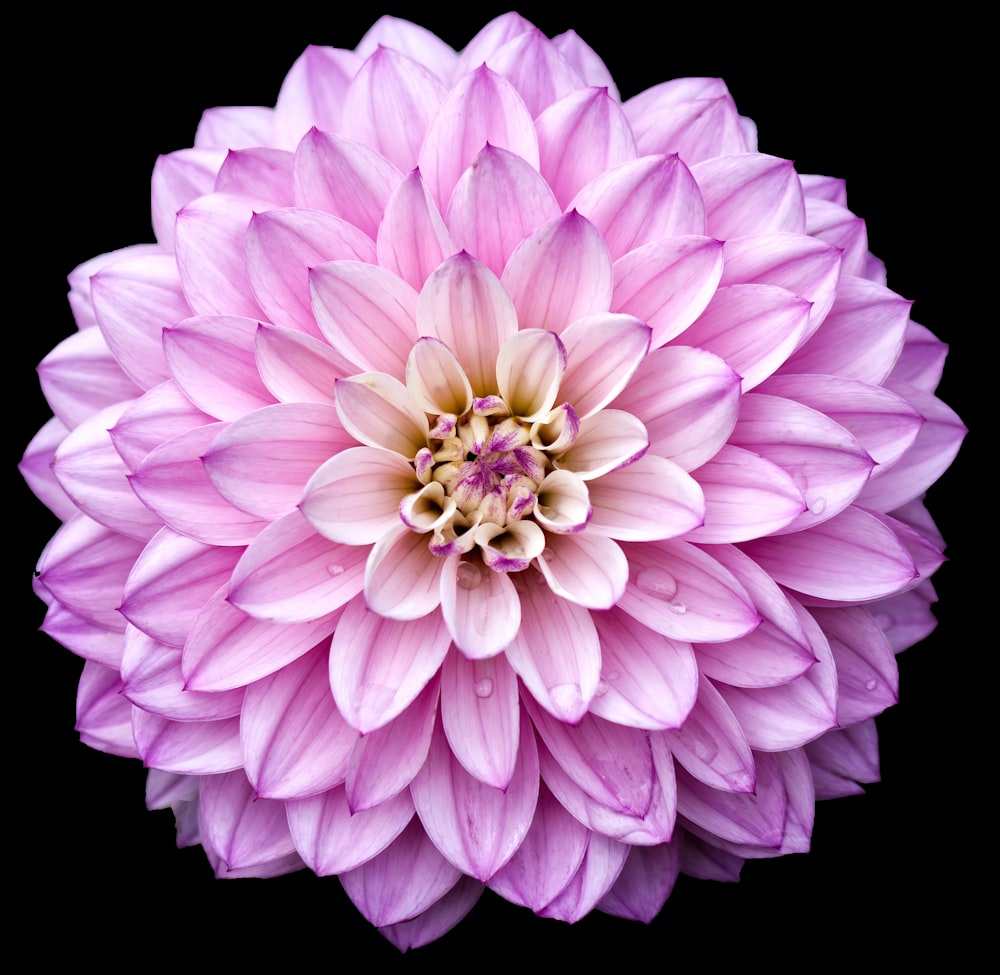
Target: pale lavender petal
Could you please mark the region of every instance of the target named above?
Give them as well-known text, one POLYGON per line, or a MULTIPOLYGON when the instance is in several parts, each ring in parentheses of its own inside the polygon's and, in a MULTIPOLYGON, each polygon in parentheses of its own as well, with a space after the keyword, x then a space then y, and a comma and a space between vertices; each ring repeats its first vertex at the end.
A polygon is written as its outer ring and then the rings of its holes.
POLYGON ((361 57, 369 57, 381 46, 402 53, 430 70, 442 80, 447 81, 453 77, 459 57, 450 46, 426 28, 401 18, 383 15, 365 33, 355 50, 361 57))
POLYGON ((561 206, 565 206, 583 186, 610 169, 635 159, 638 155, 632 132, 619 104, 603 86, 577 90, 556 101, 536 118, 535 125, 538 137, 541 172, 553 190, 561 206))
POLYGON ((339 126, 343 103, 349 83, 363 62, 362 58, 353 51, 310 45, 295 62, 286 76, 278 94, 274 115, 275 143, 281 148, 294 149, 302 137, 313 127, 327 131, 336 131, 339 126))
POLYGON ((161 155, 156 159, 151 178, 152 222, 155 236, 161 245, 172 250, 174 246, 174 231, 176 215, 182 208, 195 199, 213 191, 218 171, 226 157, 229 144, 199 145, 196 133, 196 146, 161 155))
POLYGON ((96 750, 128 758, 139 757, 133 737, 131 723, 132 707, 121 692, 122 685, 118 670, 89 660, 84 665, 76 695, 76 729, 82 742, 96 750))
POLYGON ((911 320, 907 325, 904 335, 904 344, 901 354, 890 374, 890 380, 909 384, 927 392, 933 392, 941 379, 944 364, 948 351, 948 346, 939 340, 925 327, 911 320))
POLYGON ((195 147, 238 149, 270 144, 273 126, 273 109, 254 106, 226 106, 207 109, 202 114, 194 138, 195 147))
POLYGON ((407 354, 417 338, 416 319, 417 293, 403 281, 382 267, 350 261, 336 261, 313 268, 309 274, 309 286, 315 318, 324 336, 351 367, 348 372, 383 372, 400 379, 404 376, 407 354))
POLYGON ((247 688, 241 717, 240 734, 246 773, 258 796, 275 799, 294 799, 318 794, 344 782, 351 753, 359 733, 345 721, 336 707, 327 677, 330 651, 324 642, 282 669, 247 688))
POLYGON ((860 784, 878 782, 880 778, 877 729, 873 718, 845 728, 834 729, 804 747, 811 766, 817 799, 835 798, 840 796, 858 794, 864 791, 860 784))
POLYGON ((245 256, 248 227, 254 214, 270 209, 270 204, 249 197, 214 193, 190 202, 178 214, 176 228, 176 262, 185 297, 195 315, 233 315, 260 320, 264 315, 254 296, 247 275, 245 256))
POLYGON ((248 228, 246 244, 246 271, 255 297, 271 322, 319 338, 322 334, 313 316, 309 287, 309 269, 332 260, 375 262, 375 250, 372 238, 341 217, 320 210, 288 207, 254 215, 248 228))
POLYGON ((406 788, 423 766, 426 760, 436 720, 439 696, 439 680, 435 677, 402 713, 386 725, 362 736, 357 742, 351 756, 345 786, 350 809, 355 813, 379 806, 406 788))
POLYGON ((326 459, 352 446, 355 442, 344 429, 334 408, 323 404, 305 403, 282 403, 268 406, 248 413, 227 426, 212 442, 202 459, 209 480, 222 497, 241 510, 267 521, 283 516, 296 507, 303 498, 307 484, 326 459))
POLYGON ((742 636, 758 627, 761 618, 745 589, 733 574, 706 552, 688 543, 672 540, 622 544, 630 565, 629 583, 619 605, 626 613, 657 632, 683 642, 717 642, 742 636))
POLYGON ((509 40, 488 57, 489 66, 509 80, 524 100, 532 117, 536 117, 554 102, 580 87, 584 82, 554 44, 537 29, 532 29, 509 40))
POLYGON ((234 771, 245 780, 241 767, 242 759, 239 737, 239 717, 216 720, 173 721, 134 706, 132 717, 132 730, 139 755, 146 765, 179 774, 214 776, 234 771))
POLYGON ((347 604, 333 639, 330 655, 330 684, 339 709, 349 723, 364 734, 380 728, 399 715, 417 696, 439 669, 450 646, 450 636, 439 613, 430 614, 417 621, 402 622, 377 615, 365 605, 365 600, 359 596, 347 604))
POLYGON ((864 220, 856 216, 842 203, 806 196, 806 233, 842 250, 842 273, 844 277, 851 276, 863 277, 869 257, 867 232, 864 220))
POLYGON ((285 805, 291 834, 297 850, 311 869, 320 876, 340 874, 354 869, 380 853, 401 834, 413 817, 414 807, 408 791, 403 791, 394 797, 370 809, 358 811, 350 809, 344 787, 338 786, 321 794, 305 798, 288 800, 285 805))
POLYGON ((114 628, 99 626, 84 619, 53 600, 39 629, 77 655, 116 670, 120 668, 123 651, 123 641, 124 621, 114 628))
POLYGON ((620 547, 611 539, 592 534, 548 534, 545 550, 536 563, 552 591, 563 598, 590 609, 607 610, 616 604, 624 591, 629 572, 626 558, 620 547))
POLYGON ((588 844, 589 831, 568 813, 544 785, 539 791, 534 817, 523 841, 511 859, 489 879, 488 886, 510 902, 538 911, 553 900, 570 882, 582 863, 588 844))
POLYGON ((517 154, 487 143, 455 185, 447 204, 446 223, 456 246, 452 250, 465 249, 499 276, 517 246, 543 224, 559 215, 559 205, 548 184, 533 166, 517 154))
POLYGON ((283 857, 295 851, 288 828, 283 803, 257 797, 243 772, 236 771, 225 775, 207 777, 202 781, 200 792, 201 830, 206 841, 219 854, 229 869, 253 866, 283 857))
POLYGON ((418 815, 430 838, 447 859, 464 873, 485 881, 494 875, 514 854, 523 841, 535 810, 539 788, 538 760, 534 737, 527 716, 522 713, 519 750, 513 777, 504 791, 473 778, 459 763, 451 751, 442 727, 435 731, 426 763, 411 785, 411 792, 418 815))
POLYGON ((261 325, 258 329, 255 346, 255 356, 258 370, 264 384, 280 402, 312 402, 333 404, 335 382, 346 375, 339 364, 339 358, 325 342, 295 330, 273 326, 261 325))
POLYGON ((626 312, 646 322, 652 330, 651 348, 659 348, 689 327, 705 309, 715 292, 723 269, 723 244, 709 237, 687 235, 655 240, 631 251, 614 262, 614 288, 611 307, 615 312, 626 312))
POLYGON ((674 641, 646 627, 619 609, 615 608, 593 617, 601 643, 602 675, 597 694, 590 704, 590 712, 616 724, 649 729, 680 728, 694 706, 698 685, 698 673, 695 657, 690 644, 674 641))
POLYGON ((679 856, 677 844, 667 844, 651 847, 633 846, 615 884, 597 904, 599 910, 612 915, 649 923, 659 912, 670 895, 679 872, 679 856))
POLYGON ((503 285, 513 299, 521 328, 545 328, 558 334, 578 319, 607 312, 610 305, 612 280, 611 259, 605 244, 595 227, 573 209, 524 237, 503 270, 503 285))
POLYGON ((53 413, 71 430, 94 413, 115 403, 138 398, 143 392, 122 370, 99 329, 90 328, 74 333, 60 343, 39 363, 38 372, 40 386, 53 413))
POLYGON ((398 379, 383 373, 374 372, 355 375, 349 379, 337 381, 335 387, 336 409, 344 428, 355 440, 372 447, 394 452, 409 460, 413 459, 419 450, 427 446, 429 429, 426 415, 406 388, 398 379))
POLYGON ((307 622, 282 625, 252 618, 228 603, 224 588, 208 600, 193 624, 183 650, 182 665, 188 687, 199 690, 224 690, 245 685, 275 672, 330 636, 341 615, 336 611, 307 622))
POLYGON ((233 568, 229 586, 228 601, 247 614, 259 619, 282 623, 307 622, 334 612, 359 593, 363 587, 367 548, 335 543, 318 534, 299 511, 293 511, 269 525, 253 541, 233 568))
POLYGON ((514 639, 521 625, 521 607, 518 593, 508 573, 491 571, 479 559, 451 557, 445 559, 441 575, 441 611, 456 647, 470 660, 483 660, 502 652, 514 639))
POLYGON ((467 876, 462 876, 455 886, 424 912, 406 921, 380 927, 378 931, 402 952, 425 945, 443 936, 463 919, 477 903, 484 889, 481 883, 467 876))
POLYGON ((173 378, 185 395, 204 412, 221 420, 235 420, 249 412, 274 402, 274 398, 260 379, 255 361, 254 346, 259 323, 255 320, 225 316, 187 319, 163 331, 164 353, 173 378))
POLYGON ((590 830, 583 860, 569 884, 551 901, 537 912, 540 916, 555 918, 572 924, 589 913, 608 892, 617 880, 632 847, 590 830))
POLYGON ((447 93, 447 88, 434 73, 397 50, 379 45, 350 82, 343 104, 341 130, 348 137, 373 148, 403 171, 411 170, 415 164, 427 127, 447 93))
POLYGON ((368 557, 365 579, 365 598, 372 611, 394 621, 414 620, 426 616, 438 607, 441 601, 440 590, 444 559, 430 553, 427 535, 412 532, 402 525, 398 531, 386 535, 374 545, 368 557))
POLYGON ((255 196, 279 207, 286 207, 294 205, 293 175, 294 155, 289 151, 262 147, 260 143, 248 142, 243 149, 232 144, 216 178, 214 188, 215 192, 237 195, 255 196))
POLYGON ((416 315, 419 334, 437 337, 453 351, 464 368, 477 397, 497 392, 495 366, 500 349, 518 330, 518 317, 510 298, 495 275, 484 265, 467 254, 459 253, 448 259, 431 275, 420 294, 416 315))
POLYGON ((802 235, 806 228, 804 199, 800 183, 792 162, 759 153, 742 153, 705 160, 692 166, 691 172, 697 182, 706 212, 707 232, 720 240, 753 234, 788 232, 802 235))
POLYGON ((455 85, 444 100, 429 127, 419 155, 418 164, 433 198, 440 208, 444 208, 458 179, 487 144, 517 154, 537 169, 538 161, 538 145, 531 115, 520 96, 509 82, 481 62, 455 85))
POLYGON ((96 317, 109 348, 123 370, 141 389, 148 389, 170 377, 162 349, 161 336, 163 328, 191 316, 192 312, 182 288, 177 263, 171 254, 143 255, 126 257, 98 271, 90 281, 96 317))
POLYGON ((441 684, 441 710, 442 726, 453 754, 469 774, 487 785, 503 790, 509 786, 514 774, 519 742, 519 696, 516 676, 505 659, 499 656, 488 659, 470 660, 453 648, 442 667, 441 684))
POLYGON ((718 452, 732 432, 740 409, 740 376, 718 356, 703 350, 684 347, 664 347, 648 355, 636 372, 632 380, 613 405, 638 417, 646 428, 650 443, 650 452, 669 459, 686 471, 695 470, 718 452))
POLYGON ((302 140, 296 151, 294 178, 296 204, 302 207, 328 212, 349 222, 374 241, 385 204, 402 175, 394 165, 368 146, 344 137, 313 129, 302 140))
POLYGON ((584 480, 590 480, 617 470, 639 459, 646 451, 649 441, 644 425, 634 416, 617 409, 604 409, 580 421, 579 433, 571 446, 554 461, 555 469, 571 471, 584 480))
POLYGON ((561 721, 576 722, 583 717, 597 689, 600 673, 600 644, 596 629, 589 611, 554 594, 540 574, 531 569, 514 575, 521 601, 522 625, 506 652, 507 659, 535 700, 561 721))
POLYGON ((19 471, 30 489, 60 521, 67 521, 75 515, 78 509, 59 484, 52 471, 51 466, 55 451, 69 432, 65 425, 56 417, 52 417, 39 430, 29 443, 18 466, 19 471))
POLYGON ((577 210, 599 229, 614 261, 644 244, 666 238, 687 235, 701 235, 706 232, 705 211, 700 192, 691 171, 675 156, 648 156, 623 164, 594 179, 576 194, 568 208, 577 210))
POLYGON ((438 209, 431 197, 418 170, 413 170, 397 185, 387 201, 376 242, 378 264, 392 272, 416 290, 420 290, 433 270, 446 258, 460 249, 453 241, 438 209))
POLYGON ((363 915, 374 925, 383 926, 402 922, 424 912, 449 891, 461 877, 461 871, 441 855, 435 844, 428 836, 417 818, 413 818, 397 839, 380 853, 360 866, 341 874, 340 879, 348 896, 363 915))

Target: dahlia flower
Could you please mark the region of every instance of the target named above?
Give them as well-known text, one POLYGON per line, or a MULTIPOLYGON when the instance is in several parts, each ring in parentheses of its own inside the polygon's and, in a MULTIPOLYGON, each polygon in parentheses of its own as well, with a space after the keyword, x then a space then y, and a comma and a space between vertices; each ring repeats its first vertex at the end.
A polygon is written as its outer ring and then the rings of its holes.
POLYGON ((76 725, 85 744, 148 765, 147 805, 174 811, 179 845, 201 845, 218 877, 268 877, 303 869, 337 877, 360 912, 402 950, 439 938, 473 908, 484 887, 543 916, 573 922, 594 909, 649 922, 667 900, 678 874, 731 881, 744 861, 808 850, 816 799, 854 794, 879 776, 874 718, 897 699, 896 655, 934 628, 932 576, 944 545, 921 499, 954 458, 965 428, 934 394, 946 350, 892 290, 838 179, 798 173, 791 162, 758 151, 755 132, 719 79, 670 80, 622 103, 601 58, 573 31, 550 40, 513 12, 488 23, 460 54, 413 23, 382 17, 354 50, 310 47, 290 69, 273 108, 217 108, 205 112, 191 147, 160 157, 151 178, 154 242, 95 257, 70 274, 70 302, 79 328, 40 363, 40 382, 54 415, 29 445, 21 469, 31 488, 63 522, 37 564, 36 591, 48 607, 43 630, 84 659, 76 725))

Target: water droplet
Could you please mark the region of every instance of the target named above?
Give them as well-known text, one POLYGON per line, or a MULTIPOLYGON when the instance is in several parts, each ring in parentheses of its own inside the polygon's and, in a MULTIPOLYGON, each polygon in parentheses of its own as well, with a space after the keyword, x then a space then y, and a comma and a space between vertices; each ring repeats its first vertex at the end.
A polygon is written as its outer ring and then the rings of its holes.
POLYGON ((877 686, 877 682, 874 678, 870 678, 865 684, 866 690, 870 691, 874 691, 877 686))
POLYGON ((328 573, 332 576, 338 576, 342 574, 345 570, 343 566, 335 563, 332 563, 327 566, 328 573))
POLYGON ((612 682, 616 681, 621 677, 620 672, 616 671, 610 671, 607 676, 607 680, 612 682))
POLYGON ((487 698, 493 693, 494 685, 492 678, 486 677, 475 682, 474 687, 475 695, 481 698, 487 698))
POLYGON ((567 682, 555 685, 549 688, 550 699, 554 707, 566 720, 579 721, 582 702, 582 692, 579 684, 567 682))
POLYGON ((648 567, 640 570, 636 578, 636 585, 643 592, 658 599, 669 600, 677 593, 677 582, 670 573, 662 569, 654 567, 648 567))
POLYGON ((609 689, 609 682, 602 677, 598 682, 595 692, 595 697, 600 697, 606 694, 609 689))
POLYGON ((827 501, 825 497, 819 496, 809 502, 808 507, 813 514, 818 515, 822 514, 825 510, 827 506, 827 501))
POLYGON ((804 474, 800 470, 793 473, 793 482, 803 495, 803 496, 807 493, 808 481, 804 474))
POLYGON ((482 572, 479 566, 472 562, 463 561, 458 564, 456 581, 459 588, 466 590, 472 590, 477 588, 481 584, 482 578, 482 572))
POLYGON ((668 603, 668 609, 673 613, 677 615, 683 615, 687 612, 687 608, 685 604, 678 601, 668 603))
POLYGON ((550 563, 556 559, 556 552, 547 546, 541 553, 541 559, 546 562, 550 563))

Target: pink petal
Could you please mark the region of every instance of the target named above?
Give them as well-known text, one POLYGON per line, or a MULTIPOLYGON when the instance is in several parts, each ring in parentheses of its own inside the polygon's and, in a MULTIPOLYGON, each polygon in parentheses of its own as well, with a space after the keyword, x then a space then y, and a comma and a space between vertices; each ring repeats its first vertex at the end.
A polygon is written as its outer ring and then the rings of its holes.
POLYGON ((730 438, 731 443, 758 454, 788 472, 802 494, 809 508, 782 531, 796 531, 822 522, 842 511, 856 498, 867 481, 874 463, 850 432, 825 415, 791 400, 752 392, 742 399, 739 420, 730 438))
POLYGON ((594 534, 548 534, 546 547, 537 565, 552 591, 563 598, 590 609, 606 610, 615 605, 623 593, 628 576, 628 564, 619 546, 613 540, 594 534))
POLYGON ((842 264, 842 276, 863 276, 869 258, 867 233, 864 221, 856 216, 841 203, 806 196, 806 232, 810 235, 840 249, 843 253, 842 264))
POLYGON ((91 280, 94 310, 108 346, 124 372, 142 389, 148 389, 170 377, 162 349, 161 338, 162 329, 190 316, 191 311, 182 289, 176 260, 170 253, 127 257, 97 272, 91 280))
POLYGON ((299 511, 293 511, 268 526, 254 540, 234 567, 229 587, 228 602, 255 618, 282 623, 307 622, 334 612, 359 593, 363 587, 364 567, 368 552, 365 547, 336 544, 317 534, 299 511))
POLYGON ((787 526, 807 508, 803 495, 790 474, 754 452, 726 444, 716 455, 697 470, 696 481, 704 493, 705 507, 704 523, 686 535, 687 540, 704 544, 744 541, 770 534, 787 526))
POLYGON ((433 73, 403 53, 380 45, 365 62, 350 83, 343 106, 341 129, 346 136, 372 147, 403 171, 409 171, 414 167, 428 125, 447 93, 446 87, 433 73))
POLYGON ((565 206, 582 187, 608 170, 635 159, 638 155, 631 129, 620 106, 603 86, 577 90, 556 101, 537 117, 535 124, 539 142, 540 171, 554 191, 561 206, 565 206))
POLYGON ((431 680, 415 700, 398 716, 387 724, 363 736, 357 741, 350 760, 346 783, 346 793, 350 808, 354 813, 374 808, 395 796, 407 787, 425 763, 436 721, 439 695, 439 682, 436 678, 431 680))
POLYGON ((394 452, 410 460, 427 444, 429 429, 426 415, 400 381, 383 373, 374 372, 355 375, 349 379, 337 381, 335 391, 337 412, 345 430, 358 441, 372 447, 394 452))
POLYGON ((185 722, 215 721, 239 716, 244 700, 244 688, 217 693, 208 693, 185 690, 181 667, 181 649, 156 642, 132 626, 126 629, 121 667, 124 696, 137 707, 172 721, 185 722))
POLYGON ((615 916, 650 923, 659 912, 669 897, 679 872, 679 855, 676 843, 650 847, 631 846, 623 868, 614 886, 597 904, 598 909, 615 916))
POLYGON ((294 205, 293 176, 294 154, 284 150, 261 147, 261 142, 249 141, 240 148, 235 145, 228 145, 229 151, 216 177, 214 188, 216 192, 235 195, 247 195, 261 198, 276 206, 285 207, 294 205))
POLYGON ((890 374, 891 380, 909 384, 927 392, 933 392, 940 381, 944 364, 948 351, 948 346, 935 337, 928 329, 911 320, 907 325, 904 335, 904 344, 901 354, 890 374))
POLYGON ((830 599, 853 602, 867 601, 890 595, 908 586, 917 573, 912 558, 893 532, 873 515, 855 507, 849 507, 833 518, 814 526, 805 532, 759 539, 744 544, 742 548, 780 583, 805 594, 830 599))
POLYGON ((655 631, 681 642, 717 642, 745 635, 759 625, 760 617, 744 587, 724 566, 699 548, 684 542, 671 540, 649 542, 642 544, 624 543, 623 547, 630 564, 630 579, 619 605, 628 614, 655 631))
POLYGON ((458 924, 472 909, 478 901, 483 891, 483 885, 470 877, 462 876, 452 889, 424 912, 406 921, 380 927, 378 931, 402 952, 425 945, 441 937, 458 924))
POLYGON ((267 521, 280 517, 292 510, 302 499, 309 480, 326 459, 353 445, 354 441, 343 428, 335 410, 328 405, 308 403, 283 403, 264 407, 238 419, 220 433, 203 456, 205 471, 217 491, 234 506, 267 521))
POLYGON ((57 417, 53 417, 40 428, 27 447, 18 468, 32 493, 62 521, 67 521, 78 512, 76 504, 69 498, 59 484, 52 471, 51 466, 55 451, 69 431, 57 417))
POLYGON ((427 760, 410 787, 414 805, 428 835, 446 858, 464 873, 485 881, 494 875, 514 854, 523 841, 535 810, 539 786, 537 753, 528 718, 522 714, 519 752, 512 779, 504 791, 473 778, 459 763, 450 750, 443 730, 439 727, 434 734, 427 760))
POLYGON ((309 286, 309 269, 332 260, 347 260, 374 263, 375 251, 371 238, 346 220, 320 210, 290 207, 254 214, 247 231, 246 254, 247 275, 255 297, 271 321, 277 325, 287 327, 318 338, 322 335, 313 315, 309 286))
POLYGON ((313 310, 321 331, 338 354, 343 356, 350 372, 384 372, 401 379, 405 375, 406 357, 417 338, 416 317, 417 294, 409 285, 387 270, 371 265, 348 261, 336 261, 313 268, 308 276, 313 310))
POLYGON ((698 673, 694 654, 689 644, 674 641, 645 627, 619 609, 613 608, 607 613, 596 614, 593 618, 601 641, 602 677, 598 693, 590 704, 591 713, 617 724, 646 729, 680 728, 694 705, 698 684, 698 673))
POLYGON ((61 442, 54 455, 52 469, 59 484, 82 512, 106 526, 131 537, 146 540, 159 529, 160 521, 135 495, 129 485, 128 470, 115 449, 108 431, 115 424, 127 402, 109 407, 94 414, 75 429, 61 442))
POLYGON ((119 671, 123 652, 123 640, 124 620, 115 628, 101 627, 82 618, 56 601, 51 602, 40 630, 80 657, 119 671))
POLYGON ((446 211, 447 226, 458 248, 464 249, 481 261, 499 277, 515 248, 545 222, 559 216, 559 206, 549 186, 535 168, 517 154, 487 143, 458 181, 451 194, 446 211))
POLYGON ((698 529, 705 517, 705 498, 698 483, 678 466, 662 457, 647 453, 632 464, 588 482, 590 501, 593 507, 593 515, 588 525, 589 531, 620 540, 641 541, 673 537, 698 529))
POLYGON ((131 726, 131 706, 121 692, 122 684, 117 670, 88 660, 84 665, 77 691, 76 702, 76 730, 80 735, 81 743, 100 751, 128 758, 138 757, 131 726))
POLYGON ((369 810, 351 811, 343 785, 317 795, 285 802, 290 831, 297 850, 311 869, 320 876, 340 874, 354 869, 383 851, 400 835, 412 818, 414 806, 407 790, 369 810))
POLYGON ((416 290, 420 290, 433 270, 446 258, 460 249, 453 241, 438 209, 431 197, 418 170, 414 170, 399 183, 389 197, 379 229, 376 243, 378 264, 392 272, 416 290))
POLYGON ((518 753, 519 731, 519 701, 516 675, 502 656, 481 660, 470 660, 452 648, 442 668, 441 685, 441 708, 442 726, 453 755, 470 775, 481 782, 501 790, 507 789, 513 777, 518 753))
POLYGON ((610 255, 601 236, 590 222, 572 210, 544 224, 521 241, 504 269, 502 281, 513 300, 521 328, 545 328, 558 334, 579 318, 606 313, 610 305, 612 280, 610 255))
POLYGON ((336 380, 344 377, 345 373, 339 365, 340 359, 326 343, 303 333, 281 327, 261 325, 258 330, 255 346, 255 354, 258 371, 264 384, 280 402, 310 402, 334 404, 334 388, 336 380))
POLYGON ((588 914, 616 883, 632 847, 590 830, 583 860, 570 882, 554 899, 537 912, 540 916, 555 918, 572 924, 588 914))
POLYGON ((212 423, 212 418, 195 407, 171 379, 150 390, 124 412, 109 432, 116 449, 129 468, 134 472, 151 451, 174 436, 188 432, 197 427, 212 423))
POLYGON ((705 233, 705 212, 700 193, 690 170, 675 156, 647 156, 623 164, 597 177, 576 194, 568 208, 577 210, 597 227, 603 237, 614 260, 643 245, 663 238, 705 233))
POLYGON ((385 535, 372 549, 367 561, 365 580, 365 596, 371 611, 398 621, 417 619, 425 616, 437 608, 441 601, 440 588, 444 559, 433 555, 429 550, 427 536, 401 527, 397 532, 385 535))
POLYGON ((192 626, 183 650, 182 666, 188 687, 197 690, 224 690, 249 684, 276 671, 301 656, 332 633, 340 617, 338 610, 308 622, 288 624, 276 624, 252 618, 228 603, 224 589, 216 593, 205 605, 192 626))
POLYGON ((199 145, 196 133, 196 147, 176 151, 159 156, 154 164, 151 183, 152 211, 152 221, 155 237, 164 248, 173 250, 175 243, 174 234, 176 215, 182 208, 195 199, 213 191, 218 171, 226 157, 226 151, 231 147, 227 144, 199 145))
POLYGON ((163 443, 148 455, 130 478, 130 484, 140 500, 174 530, 209 544, 236 545, 248 544, 267 523, 236 508, 223 499, 209 480, 201 459, 226 424, 208 424, 178 435, 163 443))
POLYGON ((544 786, 540 790, 532 822, 521 844, 511 859, 490 878, 489 886, 507 900, 537 911, 553 900, 570 882, 582 863, 588 845, 589 831, 569 814, 544 786))
POLYGON ((258 324, 256 320, 230 317, 188 318, 163 332, 164 352, 174 380, 189 399, 204 412, 221 420, 235 420, 249 412, 274 402, 273 398, 260 379, 255 362, 254 345, 258 324))
POLYGON ((532 29, 509 40, 490 55, 488 61, 490 66, 512 83, 524 100, 532 117, 536 117, 555 101, 567 95, 582 85, 582 79, 554 45, 538 29, 532 29))
POLYGON ((453 76, 458 59, 456 52, 446 43, 428 29, 404 19, 387 15, 383 15, 370 27, 354 50, 363 57, 370 57, 380 46, 400 52, 429 69, 441 79, 447 81, 453 76))
POLYGON ((880 780, 877 730, 874 720, 870 719, 853 726, 832 730, 804 747, 809 760, 816 789, 816 799, 830 798, 861 793, 864 789, 857 783, 874 783, 880 780))
POLYGON ((777 369, 799 343, 809 320, 810 306, 806 300, 784 289, 770 285, 747 284, 720 287, 703 313, 683 334, 682 339, 685 344, 707 349, 724 359, 742 378, 742 388, 745 392, 757 385, 777 369))
POLYGON ((79 513, 74 519, 61 526, 47 545, 38 562, 38 579, 61 604, 88 622, 107 629, 119 629, 122 619, 117 610, 128 573, 145 545, 143 541, 121 535, 79 513))
POLYGON ((74 333, 57 345, 38 365, 39 383, 52 412, 71 430, 94 413, 115 403, 138 398, 143 392, 122 370, 110 350, 100 330, 94 327, 74 333))
POLYGON ((728 792, 753 792, 755 785, 755 763, 749 744, 736 717, 710 681, 701 678, 697 688, 697 699, 680 728, 662 731, 662 739, 677 762, 692 776, 711 788, 728 792))
POLYGON ((266 202, 247 197, 215 193, 200 198, 190 203, 178 214, 176 229, 177 265, 185 296, 195 315, 232 315, 255 319, 263 318, 263 313, 254 296, 247 275, 245 256, 248 226, 254 214, 271 208, 266 202))
POLYGON ((445 558, 441 574, 441 611, 456 647, 470 660, 484 660, 502 652, 514 639, 521 625, 521 606, 517 591, 508 574, 491 570, 477 560, 453 558, 445 558))
POLYGON ((396 840, 380 853, 359 867, 341 874, 340 879, 348 896, 363 915, 374 925, 381 926, 399 923, 424 912, 449 891, 461 876, 461 872, 442 856, 434 842, 429 838, 419 820, 414 818, 396 840))
POLYGON ((330 655, 330 682, 337 705, 347 721, 364 734, 383 726, 402 712, 417 696, 441 666, 450 645, 450 636, 439 613, 429 614, 419 621, 402 622, 378 615, 367 607, 363 598, 357 597, 345 607, 341 623, 335 632, 330 655))
POLYGON ((237 775, 245 779, 241 768, 242 760, 239 737, 239 717, 234 717, 218 720, 194 721, 173 721, 150 712, 133 708, 132 728, 137 750, 144 763, 162 770, 179 774, 213 776, 235 771, 237 775))
POLYGON ((498 392, 495 367, 501 346, 519 330, 517 314, 509 296, 493 273, 484 265, 467 254, 461 252, 446 260, 430 277, 420 294, 416 314, 419 335, 432 335, 446 344, 455 354, 465 370, 475 394, 481 396, 498 392))
POLYGON ((740 409, 740 377, 722 359, 704 350, 680 347, 661 348, 647 356, 624 391, 614 402, 615 407, 629 412, 641 420, 649 436, 650 452, 669 459, 686 471, 695 470, 718 452, 732 432, 740 409))
POLYGON ((307 133, 296 150, 294 181, 296 202, 299 206, 330 213, 352 224, 374 241, 377 234, 378 225, 390 194, 402 177, 398 169, 384 157, 364 144, 314 128, 307 133))
POLYGON ((783 365, 782 372, 834 374, 879 386, 888 375, 900 353, 912 303, 881 286, 858 278, 843 278, 838 287, 836 300, 820 328, 783 365))
POLYGON ((805 234, 805 206, 801 187, 792 162, 759 153, 740 153, 706 160, 693 165, 691 171, 696 180, 704 203, 709 234, 719 239, 782 232, 805 234))
POLYGON ((687 235, 655 240, 633 250, 614 262, 614 289, 611 307, 615 312, 627 312, 646 322, 652 330, 651 348, 659 348, 689 327, 705 309, 717 288, 723 268, 722 243, 707 237, 687 235))
POLYGON ((569 470, 584 480, 591 480, 617 470, 640 458, 648 447, 648 438, 644 426, 635 416, 616 409, 606 409, 592 415, 581 421, 579 433, 571 446, 559 455, 554 464, 557 470, 569 470))
POLYGON ((234 546, 214 546, 183 536, 164 526, 149 542, 135 561, 124 588, 121 610, 122 615, 141 630, 158 641, 179 648, 183 646, 189 629, 205 602, 226 583, 242 552, 241 548, 234 546))
POLYGON ((541 575, 530 569, 514 578, 521 599, 522 625, 506 652, 508 661, 520 677, 531 695, 558 720, 573 723, 581 720, 596 692, 600 673, 600 642, 590 613, 582 607, 556 596, 545 583, 541 575))
POLYGON ((241 719, 240 733, 246 773, 258 796, 276 799, 294 799, 318 794, 343 783, 346 777, 348 761, 359 734, 343 718, 335 706, 328 678, 329 650, 325 643, 247 688, 241 719))
POLYGON ((204 838, 225 862, 229 870, 252 866, 274 860, 293 852, 294 848, 288 828, 283 803, 273 800, 257 798, 241 769, 225 775, 211 777, 203 780, 200 790, 201 825, 204 838))
POLYGON ((460 176, 487 144, 512 152, 538 168, 538 145, 531 115, 521 98, 508 81, 480 62, 478 67, 465 74, 445 98, 428 129, 419 155, 418 164, 433 198, 440 208, 444 206, 460 176))

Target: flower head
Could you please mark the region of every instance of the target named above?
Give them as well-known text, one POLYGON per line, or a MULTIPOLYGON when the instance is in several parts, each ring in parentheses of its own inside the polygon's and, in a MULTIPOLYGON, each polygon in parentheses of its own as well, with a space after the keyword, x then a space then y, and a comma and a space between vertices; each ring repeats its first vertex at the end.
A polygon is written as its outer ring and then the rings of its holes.
POLYGON ((37 590, 49 607, 44 630, 85 658, 77 722, 85 742, 149 765, 148 805, 175 810, 181 844, 201 843, 219 876, 270 876, 302 868, 337 876, 362 913, 401 948, 437 938, 469 911, 484 887, 543 915, 573 921, 595 908, 648 921, 668 897, 677 873, 732 878, 743 860, 808 849, 815 799, 847 794, 878 776, 873 717, 896 700, 895 654, 927 633, 942 542, 920 500, 957 451, 964 427, 933 394, 946 351, 891 290, 837 179, 799 174, 790 162, 757 151, 754 132, 718 79, 668 81, 622 104, 604 64, 573 32, 550 40, 514 13, 489 23, 459 55, 415 24, 383 17, 353 51, 310 47, 290 70, 274 107, 206 111, 192 147, 160 158, 153 175, 154 243, 98 257, 70 275, 78 331, 42 361, 41 382, 55 415, 27 449, 24 477, 64 522, 40 560, 37 590))

